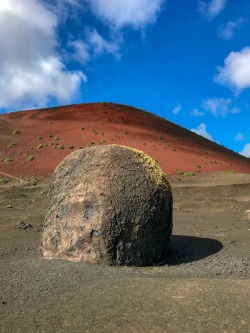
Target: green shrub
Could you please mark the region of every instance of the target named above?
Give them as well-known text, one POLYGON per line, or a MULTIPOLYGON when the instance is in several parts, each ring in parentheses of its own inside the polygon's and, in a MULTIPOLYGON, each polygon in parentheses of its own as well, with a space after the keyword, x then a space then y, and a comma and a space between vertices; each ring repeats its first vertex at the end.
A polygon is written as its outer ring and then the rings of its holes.
POLYGON ((102 140, 99 142, 104 143, 106 142, 106 140, 102 140))
POLYGON ((51 138, 54 136, 52 134, 48 134, 48 137, 51 138))
POLYGON ((201 166, 199 165, 197 165, 196 168, 201 168, 201 166))
POLYGON ((13 148, 16 144, 12 142, 8 144, 7 148, 10 149, 8 148, 13 148))
POLYGON ((44 147, 44 145, 43 144, 39 144, 37 147, 37 149, 40 149, 44 147))
POLYGON ((186 172, 185 171, 184 176, 195 176, 195 172, 186 172))
POLYGON ((80 130, 84 130, 86 128, 81 127, 80 130))
POLYGON ((9 181, 5 179, 3 179, 5 178, 0 178, 0 184, 5 184, 9 181))
POLYGON ((226 172, 231 173, 236 173, 236 171, 234 170, 226 170, 226 172))
POLYGON ((56 140, 60 140, 60 137, 57 136, 53 138, 56 140))
POLYGON ((90 147, 96 144, 94 142, 90 142, 88 145, 88 147, 90 147))
POLYGON ((31 155, 27 158, 28 161, 32 161, 36 158, 32 155, 31 155))
POLYGON ((184 172, 180 170, 179 172, 178 170, 178 175, 183 175, 184 173, 184 172))
POLYGON ((69 145, 68 149, 69 148, 70 149, 74 149, 74 146, 73 145, 69 145))
POLYGON ((31 185, 36 186, 34 185, 38 185, 37 184, 38 179, 34 176, 32 176, 31 181, 31 185))
POLYGON ((37 136, 37 139, 43 139, 43 137, 41 136, 37 136))
POLYGON ((10 158, 6 158, 2 161, 5 163, 8 163, 14 161, 10 158))
POLYGON ((14 129, 12 133, 13 135, 17 135, 17 134, 21 133, 18 129, 14 129))
POLYGON ((63 150, 61 149, 64 149, 64 145, 59 145, 58 144, 57 149, 63 150))

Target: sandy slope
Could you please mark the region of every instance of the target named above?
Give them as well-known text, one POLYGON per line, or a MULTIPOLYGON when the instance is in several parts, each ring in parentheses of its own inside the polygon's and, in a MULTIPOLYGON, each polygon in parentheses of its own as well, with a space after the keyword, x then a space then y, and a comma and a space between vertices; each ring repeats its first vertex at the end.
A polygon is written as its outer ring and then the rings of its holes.
POLYGON ((250 207, 250 175, 234 174, 226 174, 222 172, 191 177, 171 176, 170 181, 174 196, 174 231, 167 265, 162 266, 138 268, 134 267, 109 267, 80 263, 40 259, 38 252, 41 226, 43 222, 47 201, 46 193, 48 189, 49 179, 33 187, 12 182, 5 185, 0 185, 0 286, 0 332, 77 332, 123 332, 224 333, 248 333, 250 329, 249 315, 250 311, 250 249, 249 245, 250 231, 250 222, 242 219, 243 212, 250 207), (33 229, 24 231, 16 228, 23 219, 33 225, 33 229), (6 208, 11 203, 14 208, 6 208))
POLYGON ((40 175, 51 175, 56 167, 63 158, 79 147, 87 147, 90 143, 99 144, 120 144, 130 146, 144 151, 158 161, 160 165, 166 173, 178 173, 178 171, 199 173, 201 172, 234 170, 238 172, 250 173, 250 160, 245 158, 183 128, 147 112, 127 106, 108 103, 94 103, 92 104, 81 104, 41 110, 34 110, 4 114, 0 118, 0 176, 5 174, 30 176, 34 174, 40 175), (21 132, 15 135, 11 134, 15 128, 21 132), (30 156, 36 157, 33 161, 26 160, 30 156), (12 162, 3 162, 9 157, 12 162))

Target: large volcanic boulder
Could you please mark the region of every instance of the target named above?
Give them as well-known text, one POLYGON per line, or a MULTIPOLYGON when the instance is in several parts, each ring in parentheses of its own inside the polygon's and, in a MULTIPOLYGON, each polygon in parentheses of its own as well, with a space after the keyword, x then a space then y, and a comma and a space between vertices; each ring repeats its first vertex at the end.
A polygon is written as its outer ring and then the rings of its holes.
POLYGON ((50 200, 43 231, 40 250, 42 256, 49 259, 56 258, 74 261, 81 261, 96 263, 104 262, 110 265, 136 265, 140 266, 153 264, 165 259, 172 230, 172 193, 166 176, 154 160, 140 151, 128 147, 113 145, 92 147, 76 151, 71 154, 63 160, 54 173, 49 192, 50 200))

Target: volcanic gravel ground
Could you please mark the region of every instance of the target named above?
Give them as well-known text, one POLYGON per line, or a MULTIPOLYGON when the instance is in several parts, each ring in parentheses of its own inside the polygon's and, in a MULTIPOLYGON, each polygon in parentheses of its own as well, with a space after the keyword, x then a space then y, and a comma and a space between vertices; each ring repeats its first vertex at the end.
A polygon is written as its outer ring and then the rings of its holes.
POLYGON ((47 193, 50 179, 39 181, 34 187, 14 180, 0 187, 0 332, 77 332, 178 332, 182 333, 205 332, 250 333, 250 222, 242 219, 245 210, 250 209, 250 175, 221 173, 190 177, 180 176, 170 177, 174 200, 174 228, 167 262, 151 267, 110 267, 56 260, 44 260, 39 257, 39 247, 42 225, 47 205, 47 193))

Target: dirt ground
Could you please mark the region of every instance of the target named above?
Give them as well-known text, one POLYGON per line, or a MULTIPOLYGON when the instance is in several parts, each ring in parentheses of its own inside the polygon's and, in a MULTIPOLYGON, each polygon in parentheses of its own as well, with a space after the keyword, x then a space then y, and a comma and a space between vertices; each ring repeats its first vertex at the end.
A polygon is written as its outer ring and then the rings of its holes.
POLYGON ((74 332, 78 333, 93 332, 125 332, 224 333, 250 333, 250 221, 243 220, 242 216, 245 210, 250 209, 250 175, 220 172, 215 174, 197 175, 193 177, 173 176, 169 179, 172 187, 174 199, 174 228, 167 262, 160 266, 148 267, 108 267, 82 263, 41 259, 38 252, 42 225, 47 205, 47 193, 50 179, 40 181, 34 187, 14 179, 4 185, 0 185, 0 332, 22 333, 37 332, 74 332), (32 229, 23 230, 19 224, 23 221, 32 225, 32 229))

